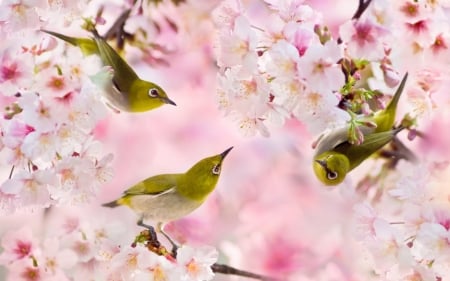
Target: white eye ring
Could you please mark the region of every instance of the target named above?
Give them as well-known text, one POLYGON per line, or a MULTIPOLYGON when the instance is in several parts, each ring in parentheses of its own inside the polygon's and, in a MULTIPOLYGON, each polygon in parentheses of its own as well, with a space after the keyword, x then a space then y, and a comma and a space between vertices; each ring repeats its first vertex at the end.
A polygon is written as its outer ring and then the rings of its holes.
POLYGON ((150 88, 148 93, 149 97, 155 98, 159 96, 159 92, 158 89, 154 88, 150 88))
POLYGON ((219 163, 217 166, 216 164, 212 170, 212 173, 216 175, 219 175, 221 171, 221 168, 219 163))
POLYGON ((338 173, 334 171, 327 171, 327 178, 330 180, 334 180, 338 177, 338 173))

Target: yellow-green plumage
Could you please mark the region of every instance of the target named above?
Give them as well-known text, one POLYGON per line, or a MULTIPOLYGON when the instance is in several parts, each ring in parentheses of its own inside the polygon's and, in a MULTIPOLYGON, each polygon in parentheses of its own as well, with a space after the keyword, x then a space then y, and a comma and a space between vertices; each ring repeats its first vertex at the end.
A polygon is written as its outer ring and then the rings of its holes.
POLYGON ((376 113, 366 120, 376 123, 376 128, 360 127, 365 139, 360 145, 352 144, 348 141, 348 127, 341 128, 331 132, 328 135, 321 139, 316 148, 313 164, 313 169, 318 179, 326 185, 336 185, 342 182, 345 178, 348 172, 359 166, 362 162, 392 140, 398 132, 404 128, 393 129, 395 120, 396 110, 399 100, 404 88, 407 78, 407 73, 402 80, 396 92, 387 107, 383 110, 376 113))
POLYGON ((173 174, 163 174, 150 177, 138 183, 125 191, 122 197, 109 203, 102 205, 108 207, 116 207, 122 205, 128 206, 139 215, 140 221, 145 220, 149 220, 160 223, 164 223, 178 219, 187 215, 200 206, 214 189, 219 179, 222 163, 225 157, 232 148, 230 148, 220 154, 200 160, 185 173, 173 174))
POLYGON ((106 97, 112 106, 120 110, 131 112, 143 112, 157 108, 165 104, 169 104, 176 105, 168 97, 164 90, 159 86, 154 83, 140 79, 133 69, 127 63, 108 43, 94 31, 94 38, 81 38, 71 37, 51 31, 45 30, 41 30, 80 48, 84 55, 89 55, 96 54, 100 56, 102 63, 106 66, 110 66, 113 70, 112 87, 106 92, 106 97))
POLYGON ((376 133, 380 132, 384 132, 392 129, 395 121, 396 113, 397 106, 404 89, 408 75, 407 72, 401 82, 398 88, 390 102, 385 109, 378 112, 372 117, 372 121, 374 121, 377 126, 374 131, 376 133))

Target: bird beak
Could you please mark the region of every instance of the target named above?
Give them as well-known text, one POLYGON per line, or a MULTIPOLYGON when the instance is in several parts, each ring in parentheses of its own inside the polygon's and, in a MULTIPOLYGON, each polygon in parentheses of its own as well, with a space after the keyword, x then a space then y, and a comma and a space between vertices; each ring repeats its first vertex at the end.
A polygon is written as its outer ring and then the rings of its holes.
POLYGON ((316 162, 324 168, 327 169, 327 162, 324 160, 315 160, 315 162, 316 162))
POLYGON ((220 154, 220 155, 222 159, 223 160, 226 156, 233 148, 234 147, 231 147, 229 148, 220 154))
POLYGON ((176 103, 167 97, 161 97, 161 99, 164 103, 169 104, 176 106, 176 103))

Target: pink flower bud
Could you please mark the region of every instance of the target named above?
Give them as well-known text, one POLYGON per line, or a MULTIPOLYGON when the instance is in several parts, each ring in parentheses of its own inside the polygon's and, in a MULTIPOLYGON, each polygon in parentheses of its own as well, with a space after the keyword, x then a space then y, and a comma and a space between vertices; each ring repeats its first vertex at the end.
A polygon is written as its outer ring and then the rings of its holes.
POLYGON ((400 78, 397 72, 396 72, 389 66, 385 64, 383 64, 380 66, 383 72, 383 75, 385 83, 390 87, 394 87, 399 83, 400 79, 400 78))
POLYGON ((408 135, 407 137, 409 138, 407 139, 411 141, 415 139, 417 135, 417 131, 414 129, 410 129, 412 130, 409 130, 408 135))

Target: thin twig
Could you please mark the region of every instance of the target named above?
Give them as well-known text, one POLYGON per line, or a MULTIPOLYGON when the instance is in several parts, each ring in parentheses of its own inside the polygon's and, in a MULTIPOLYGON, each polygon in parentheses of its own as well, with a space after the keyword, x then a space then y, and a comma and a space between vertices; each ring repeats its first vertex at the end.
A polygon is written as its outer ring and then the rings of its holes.
POLYGON ((123 48, 125 43, 125 39, 129 34, 126 33, 124 29, 125 24, 129 17, 131 12, 131 9, 127 9, 119 16, 103 37, 105 40, 110 39, 116 38, 117 42, 117 48, 120 50, 124 49, 123 48))
POLYGON ((119 16, 103 37, 105 39, 111 39, 115 37, 115 36, 120 37, 121 30, 123 30, 123 28, 126 22, 129 17, 131 10, 132 9, 127 9, 119 16))
POLYGON ((10 173, 8 179, 11 179, 15 168, 15 166, 13 165, 10 171, 10 173))
MULTIPOLYGON (((131 245, 132 247, 136 247, 137 244, 143 244, 149 250, 159 255, 165 256, 165 257, 175 261, 176 259, 176 251, 168 252, 164 246, 159 242, 154 231, 153 226, 147 225, 140 221, 139 220, 138 225, 145 228, 145 230, 140 232, 131 245)), ((216 273, 239 276, 248 278, 257 279, 263 281, 282 281, 281 279, 262 275, 242 270, 223 264, 216 263, 211 266, 212 271, 216 273)), ((173 240, 170 237, 169 240, 173 240)))
MULTIPOLYGON (((357 9, 352 17, 352 20, 358 20, 362 15, 367 8, 371 2, 373 0, 369 0, 363 1, 365 0, 359 0, 359 4, 357 9)), ((341 38, 342 37, 338 37, 337 39, 337 43, 340 44, 344 43, 343 42, 341 38)))
POLYGON ((213 271, 213 272, 223 274, 240 276, 249 278, 256 279, 263 281, 281 281, 281 279, 278 279, 273 277, 265 276, 258 274, 242 270, 237 269, 228 265, 215 263, 211 267, 213 271))
POLYGON ((367 8, 371 2, 373 0, 366 0, 368 1, 360 0, 359 1, 359 3, 358 8, 352 18, 354 20, 358 20, 362 15, 367 8))

